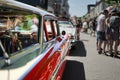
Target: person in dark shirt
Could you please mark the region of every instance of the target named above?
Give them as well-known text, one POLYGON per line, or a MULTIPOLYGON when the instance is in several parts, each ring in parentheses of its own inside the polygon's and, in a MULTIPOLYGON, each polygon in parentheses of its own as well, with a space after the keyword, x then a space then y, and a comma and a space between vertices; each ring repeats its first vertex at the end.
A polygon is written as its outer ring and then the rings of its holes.
POLYGON ((111 11, 110 24, 111 33, 110 34, 110 52, 112 55, 114 49, 114 56, 117 56, 118 51, 117 53, 119 41, 120 34, 119 36, 120 21, 120 17, 118 15, 118 11, 115 9, 111 11), (112 50, 112 48, 113 48, 113 49, 112 50))
POLYGON ((83 21, 79 20, 78 19, 76 27, 77 35, 77 40, 81 39, 80 38, 80 34, 82 27, 82 22, 83 21))

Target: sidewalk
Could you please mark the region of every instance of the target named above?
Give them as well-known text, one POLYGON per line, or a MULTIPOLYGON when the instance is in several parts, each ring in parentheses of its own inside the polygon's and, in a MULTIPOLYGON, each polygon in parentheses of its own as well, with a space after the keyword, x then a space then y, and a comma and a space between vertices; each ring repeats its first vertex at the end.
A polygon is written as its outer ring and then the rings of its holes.
MULTIPOLYGON (((81 39, 76 46, 76 49, 75 50, 71 50, 70 54, 67 58, 67 63, 66 68, 63 75, 63 79, 61 80, 120 80, 120 58, 115 58, 108 56, 106 56, 102 54, 101 55, 97 53, 96 46, 96 37, 91 37, 89 34, 81 33, 80 39, 81 39)), ((120 50, 120 46, 119 49, 117 50, 120 50)))

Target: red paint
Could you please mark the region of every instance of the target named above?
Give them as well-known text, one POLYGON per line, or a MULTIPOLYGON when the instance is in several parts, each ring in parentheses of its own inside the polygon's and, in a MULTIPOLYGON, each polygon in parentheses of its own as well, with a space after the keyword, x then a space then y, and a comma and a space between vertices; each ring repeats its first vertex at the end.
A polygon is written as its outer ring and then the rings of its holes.
POLYGON ((62 38, 58 37, 55 39, 60 42, 62 41, 62 38))
POLYGON ((42 71, 42 75, 38 76, 38 78, 36 79, 43 80, 50 80, 50 79, 52 76, 52 74, 57 64, 59 63, 60 59, 60 53, 56 52, 50 59, 49 61, 48 59, 48 64, 46 65, 42 71))
POLYGON ((46 61, 51 52, 52 52, 53 48, 50 49, 50 50, 42 59, 30 72, 25 76, 23 80, 35 80, 35 78, 34 78, 36 74, 36 72, 39 70, 37 69, 41 70, 43 68, 46 61))
POLYGON ((64 61, 61 66, 59 70, 58 71, 57 76, 56 74, 55 80, 62 80, 62 76, 66 65, 66 61, 64 61))
POLYGON ((45 33, 47 41, 49 41, 47 30, 46 25, 46 21, 44 21, 44 25, 43 23, 44 27, 45 33))
POLYGON ((43 59, 32 69, 24 79, 25 80, 49 80, 50 79, 55 68, 57 64, 58 62, 59 64, 60 57, 60 53, 59 52, 55 52, 49 59, 48 57, 49 55, 52 50, 52 48, 43 59))
MULTIPOLYGON (((27 74, 23 80, 50 80, 50 78, 51 78, 53 73, 57 66, 57 64, 59 64, 61 60, 61 56, 62 56, 60 52, 56 51, 51 57, 50 55, 53 49, 53 46, 48 52, 43 58, 43 59, 39 61, 33 69, 27 74)), ((65 60, 62 64, 62 65, 58 71, 56 77, 55 75, 55 80, 61 80, 64 69, 65 69, 66 62, 65 60)), ((64 52, 65 45, 67 45, 67 43, 63 43, 61 46, 61 47, 64 52)), ((68 50, 67 54, 68 56, 68 54, 70 50, 68 50)), ((66 38, 68 38, 67 36, 66 38)))

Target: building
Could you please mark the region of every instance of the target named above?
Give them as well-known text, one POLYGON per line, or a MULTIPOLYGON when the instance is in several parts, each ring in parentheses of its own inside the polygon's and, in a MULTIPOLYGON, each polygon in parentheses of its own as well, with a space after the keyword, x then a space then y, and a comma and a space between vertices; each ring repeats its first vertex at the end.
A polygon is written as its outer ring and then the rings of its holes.
POLYGON ((62 0, 61 7, 61 9, 60 14, 64 17, 69 17, 69 7, 68 0, 62 0))
POLYGON ((19 1, 33 6, 40 7, 50 12, 55 14, 56 16, 61 17, 67 17, 68 19, 69 15, 69 7, 68 0, 17 0, 15 1, 19 1))
POLYGON ((48 0, 48 9, 46 9, 50 12, 54 13, 56 16, 61 17, 69 17, 69 7, 68 0, 48 0))
POLYGON ((40 7, 46 10, 47 10, 48 6, 48 0, 17 0, 15 1, 19 1, 33 6, 40 7))
POLYGON ((97 4, 89 4, 88 7, 88 12, 85 16, 86 19, 87 17, 87 20, 91 20, 89 19, 97 17, 105 8, 106 10, 106 8, 104 0, 99 0, 95 3, 97 4))

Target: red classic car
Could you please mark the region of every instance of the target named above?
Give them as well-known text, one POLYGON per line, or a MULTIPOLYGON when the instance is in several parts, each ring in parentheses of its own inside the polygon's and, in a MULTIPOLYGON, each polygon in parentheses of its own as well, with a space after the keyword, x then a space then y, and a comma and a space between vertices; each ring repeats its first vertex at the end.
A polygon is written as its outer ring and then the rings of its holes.
POLYGON ((68 35, 61 36, 57 22, 57 19, 55 15, 48 12, 39 8, 34 7, 17 1, 11 0, 0 0, 0 79, 3 80, 51 80, 49 79, 56 80, 60 80, 62 77, 62 73, 63 73, 66 62, 65 58, 66 56, 69 52, 71 48, 71 42, 70 44, 68 35))

